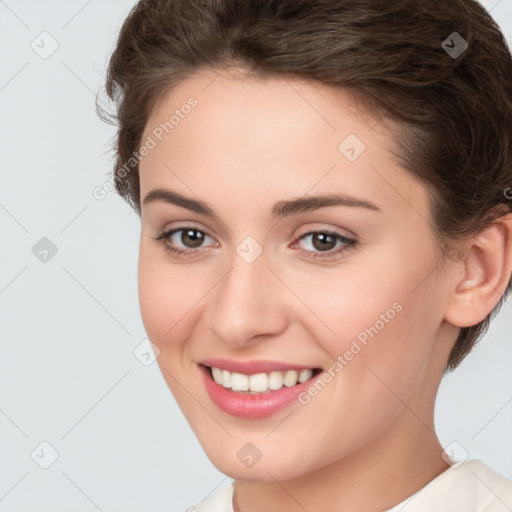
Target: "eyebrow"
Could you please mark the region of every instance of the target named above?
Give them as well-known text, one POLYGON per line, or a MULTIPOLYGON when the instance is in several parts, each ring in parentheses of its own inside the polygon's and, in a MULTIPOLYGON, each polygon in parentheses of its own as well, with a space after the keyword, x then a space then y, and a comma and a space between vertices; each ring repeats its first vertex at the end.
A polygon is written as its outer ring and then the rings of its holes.
MULTIPOLYGON (((368 209, 373 211, 382 212, 380 208, 373 203, 369 201, 348 195, 343 195, 331 193, 322 195, 303 197, 296 199, 279 201, 275 203, 271 211, 272 217, 279 218, 331 206, 337 206, 358 207, 368 209)), ((145 197, 143 201, 143 205, 147 205, 155 202, 162 202, 171 204, 185 208, 199 214, 211 217, 217 218, 215 212, 205 203, 198 200, 186 197, 176 192, 166 189, 158 188, 149 192, 145 197)))

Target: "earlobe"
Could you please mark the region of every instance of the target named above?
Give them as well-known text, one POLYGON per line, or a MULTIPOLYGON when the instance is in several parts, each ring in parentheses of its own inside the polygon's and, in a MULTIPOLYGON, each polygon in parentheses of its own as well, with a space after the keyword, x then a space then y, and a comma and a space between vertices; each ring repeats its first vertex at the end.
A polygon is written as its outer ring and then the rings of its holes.
POLYGON ((467 327, 475 325, 484 320, 496 305, 507 288, 512 272, 512 213, 508 213, 489 224, 467 242, 467 249, 464 257, 456 264, 461 266, 461 271, 454 285, 452 295, 449 301, 445 315, 445 321, 459 327, 467 327))

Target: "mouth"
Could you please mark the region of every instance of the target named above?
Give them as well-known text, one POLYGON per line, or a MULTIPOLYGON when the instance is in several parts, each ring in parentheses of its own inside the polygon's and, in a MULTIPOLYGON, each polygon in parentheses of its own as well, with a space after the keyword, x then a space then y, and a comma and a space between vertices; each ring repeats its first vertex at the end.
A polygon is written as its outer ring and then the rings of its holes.
POLYGON ((322 368, 303 368, 291 369, 280 371, 262 372, 249 374, 233 372, 213 366, 199 365, 204 368, 214 382, 220 386, 235 393, 244 394, 266 394, 281 390, 283 388, 291 388, 305 383, 312 379, 322 372, 322 368))
POLYGON ((205 359, 198 363, 198 368, 203 378, 206 392, 212 403, 225 413, 231 416, 253 420, 265 418, 275 414, 294 405, 301 404, 300 397, 304 393, 319 380, 323 378, 324 372, 323 368, 303 366, 299 364, 280 361, 260 360, 205 359))

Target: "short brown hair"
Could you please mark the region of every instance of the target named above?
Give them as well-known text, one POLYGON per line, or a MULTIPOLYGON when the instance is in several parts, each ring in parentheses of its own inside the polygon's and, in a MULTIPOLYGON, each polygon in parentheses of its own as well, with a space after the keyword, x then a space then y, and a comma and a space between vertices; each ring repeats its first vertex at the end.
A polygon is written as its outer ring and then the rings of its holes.
MULTIPOLYGON (((504 191, 510 190, 512 165, 512 57, 503 34, 488 12, 475 0, 142 0, 134 6, 124 22, 108 68, 105 92, 118 108, 114 116, 97 106, 98 115, 108 122, 113 118, 118 127, 114 176, 116 190, 140 215, 140 191, 138 165, 132 157, 139 147, 148 117, 155 102, 181 81, 204 68, 238 67, 262 77, 296 77, 315 81, 350 92, 370 112, 397 121, 402 128, 393 135, 399 150, 396 155, 402 166, 428 186, 434 230, 444 254, 448 255, 449 242, 474 235, 488 223, 511 210, 510 197, 504 191), (460 56, 449 51, 455 48, 463 50, 460 56)), ((476 325, 462 328, 447 363, 447 370, 457 367, 488 327, 490 319, 498 312, 511 288, 510 280, 506 291, 488 317, 476 325)))

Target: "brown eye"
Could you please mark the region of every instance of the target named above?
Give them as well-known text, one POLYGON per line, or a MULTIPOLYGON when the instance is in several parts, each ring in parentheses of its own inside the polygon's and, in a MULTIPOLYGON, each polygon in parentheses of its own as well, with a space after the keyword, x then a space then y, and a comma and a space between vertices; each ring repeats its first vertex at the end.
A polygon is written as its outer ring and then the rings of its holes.
POLYGON ((312 244, 314 248, 322 251, 326 250, 330 250, 335 247, 337 242, 336 237, 330 234, 324 233, 313 233, 312 236, 312 244))
POLYGON ((166 250, 175 255, 186 256, 191 256, 196 254, 203 249, 203 243, 207 237, 213 240, 212 237, 205 232, 196 228, 188 226, 190 227, 183 227, 170 230, 161 234, 157 237, 155 239, 161 242, 166 250))
POLYGON ((346 250, 355 247, 357 243, 356 239, 346 237, 336 232, 324 231, 315 231, 304 234, 299 238, 298 243, 309 242, 302 247, 303 254, 309 258, 325 258, 339 256, 346 250))
POLYGON ((186 230, 180 230, 181 234, 180 241, 187 247, 191 248, 195 248, 200 247, 205 238, 205 234, 203 232, 196 229, 190 229, 186 230))

